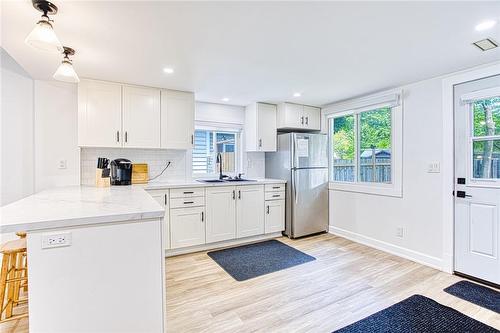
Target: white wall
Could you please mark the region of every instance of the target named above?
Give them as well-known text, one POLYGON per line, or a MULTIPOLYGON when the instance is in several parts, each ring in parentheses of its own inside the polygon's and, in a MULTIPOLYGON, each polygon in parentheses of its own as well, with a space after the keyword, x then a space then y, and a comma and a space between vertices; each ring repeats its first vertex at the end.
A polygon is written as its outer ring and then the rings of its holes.
MULTIPOLYGON (((427 173, 427 165, 431 162, 441 162, 442 152, 442 78, 436 78, 401 87, 404 91, 403 104, 403 197, 399 198, 330 190, 330 231, 428 264, 435 267, 441 267, 443 248, 442 240, 443 236, 442 205, 443 198, 442 173, 427 173), (396 231, 399 226, 405 229, 404 238, 397 238, 396 231)), ((324 107, 323 112, 328 112, 328 107, 324 107)))
POLYGON ((33 193, 34 187, 34 147, 33 124, 34 81, 15 60, 4 50, 0 47, 1 57, 1 160, 0 206, 13 202, 33 193))
POLYGON ((75 185, 80 184, 80 150, 77 145, 77 85, 54 81, 43 81, 35 80, 35 87, 35 171, 35 191, 39 191, 56 186, 75 185), (60 170, 59 163, 63 159, 66 163, 66 168, 60 170))

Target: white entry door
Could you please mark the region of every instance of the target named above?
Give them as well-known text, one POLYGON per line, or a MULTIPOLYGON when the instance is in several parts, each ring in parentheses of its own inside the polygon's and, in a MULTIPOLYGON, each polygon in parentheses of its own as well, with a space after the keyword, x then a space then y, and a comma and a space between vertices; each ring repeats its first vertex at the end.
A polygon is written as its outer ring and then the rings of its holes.
POLYGON ((500 129, 500 75, 456 85, 454 90, 455 130, 455 265, 456 272, 500 285, 500 252, 499 248, 500 236, 500 129))

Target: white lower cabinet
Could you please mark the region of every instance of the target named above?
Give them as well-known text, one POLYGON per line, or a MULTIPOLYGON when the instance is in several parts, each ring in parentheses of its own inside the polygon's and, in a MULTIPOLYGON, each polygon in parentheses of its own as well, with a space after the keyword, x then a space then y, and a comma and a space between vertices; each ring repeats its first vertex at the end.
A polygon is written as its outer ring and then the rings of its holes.
POLYGON ((170 223, 169 219, 170 217, 168 205, 168 190, 164 191, 155 191, 150 192, 151 196, 163 207, 165 208, 164 222, 163 229, 163 241, 164 249, 170 249, 171 247, 170 236, 170 223))
POLYGON ((236 222, 237 238, 247 237, 262 234, 264 234, 264 207, 262 204, 264 201, 264 185, 249 185, 247 186, 240 186, 236 187, 237 196, 236 215, 236 222))
POLYGON ((206 243, 205 234, 205 207, 194 207, 192 208, 184 208, 170 209, 170 221, 171 243, 171 248, 173 249, 204 244, 206 243))
POLYGON ((271 233, 283 231, 285 228, 285 200, 270 200, 265 202, 265 208, 266 212, 265 217, 265 233, 271 233))
POLYGON ((206 243, 217 242, 236 238, 236 225, 235 221, 236 203, 236 198, 235 187, 232 186, 211 188, 206 190, 206 209, 207 213, 206 222, 206 243))

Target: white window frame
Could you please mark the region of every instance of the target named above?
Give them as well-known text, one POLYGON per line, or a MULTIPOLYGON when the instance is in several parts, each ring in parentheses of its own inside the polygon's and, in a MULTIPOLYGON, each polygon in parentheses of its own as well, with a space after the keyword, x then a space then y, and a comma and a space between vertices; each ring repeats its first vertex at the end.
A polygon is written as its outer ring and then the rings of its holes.
MULTIPOLYGON (((195 130, 201 130, 235 134, 235 171, 227 174, 232 176, 236 175, 241 168, 242 158, 242 127, 235 124, 231 124, 211 122, 201 121, 195 121, 195 130)), ((219 173, 216 169, 214 173, 194 173, 192 166, 193 162, 191 159, 191 173, 193 178, 205 178, 218 177, 219 173)))
POLYGON ((474 136, 474 122, 473 105, 475 101, 486 99, 494 97, 500 96, 500 87, 496 87, 494 88, 485 89, 465 94, 461 96, 461 103, 466 106, 467 113, 466 130, 468 136, 467 145, 466 169, 468 186, 474 187, 499 188, 500 186, 500 179, 490 178, 475 178, 473 175, 473 145, 474 141, 500 140, 500 135, 484 136, 474 136))
POLYGON ((327 129, 329 138, 329 189, 336 191, 344 191, 396 197, 402 197, 403 193, 402 188, 403 161, 402 160, 403 130, 403 103, 402 98, 403 94, 403 90, 395 90, 386 92, 340 103, 329 105, 323 109, 325 117, 325 128, 327 129), (385 107, 391 107, 391 183, 384 183, 358 182, 359 172, 359 142, 358 115, 363 112, 374 110, 385 107), (331 179, 332 174, 332 142, 331 123, 332 119, 347 115, 356 115, 354 130, 356 134, 355 153, 355 178, 354 182, 350 182, 336 181, 331 179))

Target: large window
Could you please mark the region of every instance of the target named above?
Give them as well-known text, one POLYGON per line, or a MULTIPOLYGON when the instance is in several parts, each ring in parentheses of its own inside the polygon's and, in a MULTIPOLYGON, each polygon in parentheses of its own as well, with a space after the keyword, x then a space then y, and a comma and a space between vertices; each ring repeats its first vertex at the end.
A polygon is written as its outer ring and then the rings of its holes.
POLYGON ((218 153, 221 153, 223 170, 224 173, 235 173, 237 169, 238 155, 239 134, 238 132, 195 129, 194 146, 192 157, 193 176, 198 176, 215 175, 220 171, 216 169, 216 157, 218 153))
POLYGON ((333 181, 346 182, 357 182, 391 183, 391 157, 392 153, 391 146, 392 137, 391 114, 391 108, 385 107, 377 109, 365 111, 357 114, 351 114, 332 118, 331 121, 332 168, 333 173, 331 177, 333 181))
POLYGON ((323 110, 329 120, 330 160, 330 189, 341 190, 395 196, 402 196, 402 108, 400 104, 401 92, 398 92, 351 101, 329 106, 323 110))

